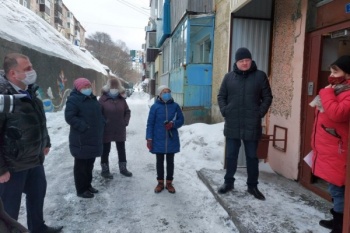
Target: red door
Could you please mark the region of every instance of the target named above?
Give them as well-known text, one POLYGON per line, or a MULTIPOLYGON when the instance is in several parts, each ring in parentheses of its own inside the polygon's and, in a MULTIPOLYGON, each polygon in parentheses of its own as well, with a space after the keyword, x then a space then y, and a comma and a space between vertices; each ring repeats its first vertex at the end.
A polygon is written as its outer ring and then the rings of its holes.
POLYGON ((301 152, 299 179, 301 184, 324 198, 329 200, 331 199, 327 191, 327 183, 318 177, 313 176, 310 167, 302 160, 311 150, 311 136, 315 113, 315 109, 309 106, 310 103, 318 93, 320 89, 327 85, 327 78, 329 74, 329 65, 339 57, 342 53, 347 52, 346 46, 350 47, 350 37, 341 34, 342 30, 350 29, 350 22, 346 22, 318 30, 308 34, 306 39, 303 86, 302 103, 301 131, 302 139, 301 152), (340 32, 339 36, 334 36, 335 32, 340 32))

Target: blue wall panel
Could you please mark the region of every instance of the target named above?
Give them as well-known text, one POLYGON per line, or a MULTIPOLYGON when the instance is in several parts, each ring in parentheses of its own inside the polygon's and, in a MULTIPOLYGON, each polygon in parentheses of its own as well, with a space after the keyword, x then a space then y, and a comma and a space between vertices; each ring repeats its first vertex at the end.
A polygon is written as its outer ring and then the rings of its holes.
POLYGON ((210 64, 188 64, 186 67, 186 75, 187 77, 185 85, 212 85, 212 65, 210 64))
POLYGON ((170 75, 170 87, 172 91, 172 92, 177 93, 182 93, 184 92, 183 87, 184 89, 184 77, 185 73, 183 68, 181 67, 182 68, 178 68, 172 71, 170 75))
POLYGON ((211 86, 195 86, 189 85, 191 86, 185 86, 184 101, 184 107, 210 107, 211 105, 211 93, 212 91, 211 86))

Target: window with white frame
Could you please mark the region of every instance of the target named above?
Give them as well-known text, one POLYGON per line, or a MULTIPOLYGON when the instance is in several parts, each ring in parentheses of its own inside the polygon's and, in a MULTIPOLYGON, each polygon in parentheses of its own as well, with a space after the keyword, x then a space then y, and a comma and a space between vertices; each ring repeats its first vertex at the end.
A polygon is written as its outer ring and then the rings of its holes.
POLYGON ((187 34, 186 36, 187 30, 187 21, 184 22, 175 33, 173 37, 172 38, 172 52, 173 58, 171 66, 171 69, 175 69, 186 64, 186 56, 187 34))
POLYGON ((198 63, 209 63, 210 50, 211 46, 211 42, 209 38, 209 37, 202 41, 197 45, 199 50, 199 57, 198 63))
POLYGON ((189 48, 190 52, 189 57, 189 63, 200 64, 206 64, 211 63, 211 58, 210 60, 212 44, 211 38, 212 30, 212 18, 204 17, 200 18, 190 19, 190 26, 189 31, 190 37, 189 41, 190 45, 189 48))

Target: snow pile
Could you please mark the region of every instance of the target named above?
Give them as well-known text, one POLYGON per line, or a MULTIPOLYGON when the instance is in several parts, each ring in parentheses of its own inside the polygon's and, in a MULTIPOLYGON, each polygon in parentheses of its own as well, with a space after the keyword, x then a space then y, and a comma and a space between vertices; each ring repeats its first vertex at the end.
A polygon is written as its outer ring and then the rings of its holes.
POLYGON ((0 0, 0 37, 6 40, 23 45, 27 47, 38 51, 45 54, 67 60, 77 65, 87 69, 93 69, 106 75, 107 73, 102 64, 89 53, 85 53, 79 49, 79 47, 74 45, 69 41, 47 22, 43 19, 27 8, 21 5, 17 1, 9 0, 0 0))

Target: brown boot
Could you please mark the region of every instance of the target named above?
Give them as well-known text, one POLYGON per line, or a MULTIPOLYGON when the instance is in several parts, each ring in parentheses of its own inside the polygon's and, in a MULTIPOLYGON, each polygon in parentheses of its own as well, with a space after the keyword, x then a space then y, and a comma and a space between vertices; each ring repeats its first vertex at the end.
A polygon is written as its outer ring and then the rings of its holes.
POLYGON ((161 192, 164 188, 164 180, 158 180, 158 183, 154 191, 156 192, 154 193, 158 193, 161 192))
POLYGON ((173 185, 172 184, 172 180, 166 180, 166 190, 167 188, 168 192, 173 193, 175 193, 175 189, 173 185))

